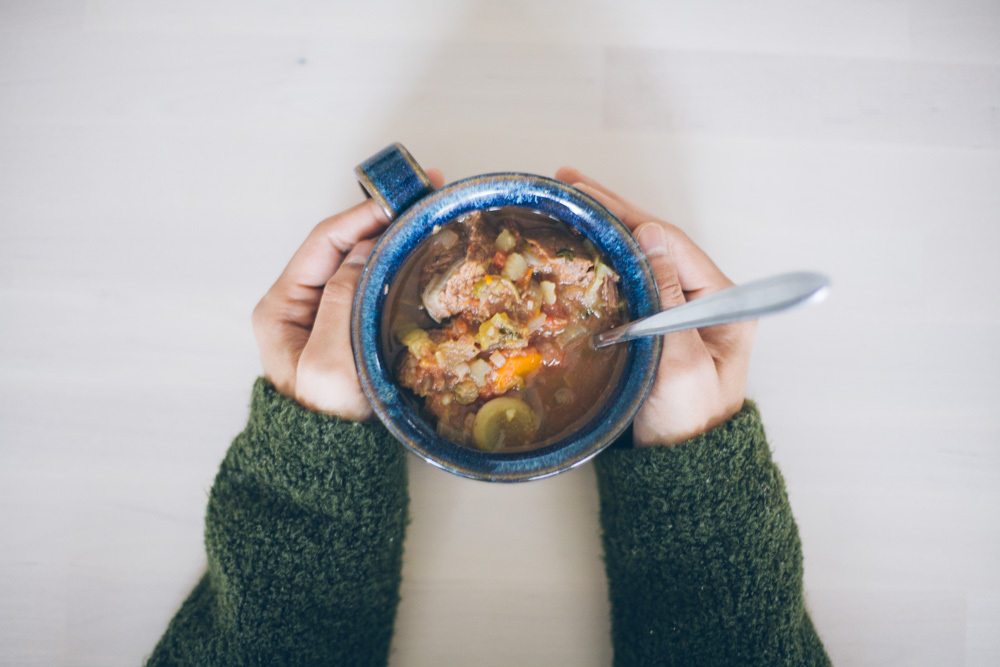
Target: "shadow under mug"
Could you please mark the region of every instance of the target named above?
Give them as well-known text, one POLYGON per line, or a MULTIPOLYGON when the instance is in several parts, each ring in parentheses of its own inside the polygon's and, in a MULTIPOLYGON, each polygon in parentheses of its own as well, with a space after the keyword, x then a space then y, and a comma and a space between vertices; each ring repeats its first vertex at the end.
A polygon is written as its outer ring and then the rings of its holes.
POLYGON ((578 431, 559 441, 536 450, 511 453, 489 453, 462 446, 441 436, 413 407, 394 378, 390 360, 384 356, 381 343, 388 293, 405 260, 439 227, 469 212, 504 207, 520 207, 552 217, 575 227, 596 246, 619 276, 629 321, 660 311, 659 295, 646 258, 625 226, 598 201, 560 181, 537 175, 507 172, 473 176, 434 190, 428 177, 403 145, 394 142, 356 167, 355 173, 364 190, 379 204, 392 222, 377 243, 363 271, 354 299, 351 326, 352 346, 361 384, 379 419, 396 438, 425 461, 460 476, 495 482, 513 482, 542 478, 573 468, 595 456, 626 430, 652 385, 661 353, 660 337, 630 341, 620 379, 599 411, 578 431))

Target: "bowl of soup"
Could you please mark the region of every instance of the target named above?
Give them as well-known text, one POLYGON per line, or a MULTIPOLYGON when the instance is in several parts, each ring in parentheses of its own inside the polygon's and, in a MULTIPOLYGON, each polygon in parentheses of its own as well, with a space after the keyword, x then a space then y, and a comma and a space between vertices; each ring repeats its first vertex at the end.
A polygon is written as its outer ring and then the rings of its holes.
POLYGON ((628 230, 601 203, 563 183, 543 176, 510 172, 473 176, 434 190, 411 154, 395 143, 357 167, 358 179, 393 220, 377 243, 359 282, 352 315, 352 345, 361 383, 379 419, 405 446, 428 462, 456 474, 481 480, 509 482, 536 479, 565 471, 590 459, 624 433, 652 385, 660 353, 660 339, 644 339, 596 350, 591 343, 595 334, 660 310, 658 295, 647 261, 628 230))

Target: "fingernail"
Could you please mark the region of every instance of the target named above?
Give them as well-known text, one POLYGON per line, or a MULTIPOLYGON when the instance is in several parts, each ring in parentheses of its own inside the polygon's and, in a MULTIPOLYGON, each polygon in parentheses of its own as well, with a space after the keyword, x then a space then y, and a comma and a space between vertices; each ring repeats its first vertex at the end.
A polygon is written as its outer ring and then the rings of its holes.
POLYGON ((650 222, 642 224, 635 232, 638 243, 647 256, 647 257, 662 254, 669 254, 668 246, 666 234, 662 226, 654 222, 650 222))
POLYGON ((347 256, 344 260, 342 264, 355 265, 362 265, 366 263, 370 254, 371 247, 367 245, 356 245, 347 256))

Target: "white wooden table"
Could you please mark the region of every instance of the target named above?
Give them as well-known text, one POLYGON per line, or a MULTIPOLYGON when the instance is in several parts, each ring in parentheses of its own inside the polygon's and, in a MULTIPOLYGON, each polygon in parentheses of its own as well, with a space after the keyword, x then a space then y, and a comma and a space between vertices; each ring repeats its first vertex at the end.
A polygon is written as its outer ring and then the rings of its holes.
MULTIPOLYGON (((359 200, 351 167, 391 140, 403 141, 425 166, 440 166, 450 180, 497 169, 550 173, 570 163, 688 230, 737 282, 798 267, 827 271, 836 283, 827 305, 762 323, 750 381, 785 476, 804 542, 808 606, 837 665, 1000 665, 1000 297, 1000 4, 994 0, 778 0, 488 2, 469 0, 256 3, 1 0, 0 5, 0 665, 136 665, 147 655, 203 569, 202 521, 207 491, 231 438, 242 428, 258 360, 248 321, 251 309, 314 222, 359 200)), ((589 466, 548 481, 510 487, 464 481, 412 461, 412 515, 392 660, 394 665, 607 665, 611 655, 593 470, 589 466)))

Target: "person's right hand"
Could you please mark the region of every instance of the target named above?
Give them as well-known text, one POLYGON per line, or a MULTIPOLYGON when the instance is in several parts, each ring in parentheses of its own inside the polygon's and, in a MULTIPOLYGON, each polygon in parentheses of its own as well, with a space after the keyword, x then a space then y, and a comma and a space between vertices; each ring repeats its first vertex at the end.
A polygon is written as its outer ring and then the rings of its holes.
MULTIPOLYGON (((665 336, 662 357, 653 387, 633 422, 633 437, 635 446, 668 445, 680 443, 723 423, 738 412, 743 406, 751 352, 756 328, 756 320, 726 325, 672 333, 665 336)), ((562 167, 555 176, 600 201, 632 231, 648 259, 660 293, 661 305, 665 310, 734 285, 689 237, 676 227, 651 216, 571 167, 562 167)))
MULTIPOLYGON (((372 408, 361 388, 351 347, 350 324, 354 294, 364 265, 374 246, 375 240, 390 222, 374 200, 370 199, 323 221, 314 228, 282 273, 254 310, 253 325, 266 377, 278 391, 308 408, 359 422, 372 416, 372 408)), ((443 176, 439 170, 430 169, 426 172, 435 189, 443 184, 443 176)))

